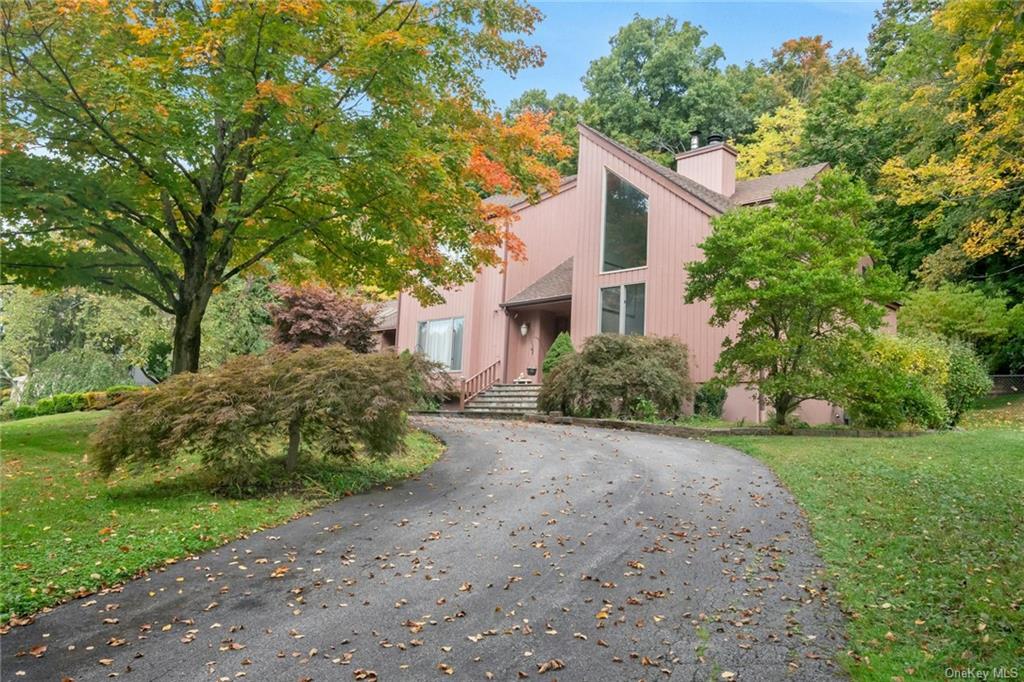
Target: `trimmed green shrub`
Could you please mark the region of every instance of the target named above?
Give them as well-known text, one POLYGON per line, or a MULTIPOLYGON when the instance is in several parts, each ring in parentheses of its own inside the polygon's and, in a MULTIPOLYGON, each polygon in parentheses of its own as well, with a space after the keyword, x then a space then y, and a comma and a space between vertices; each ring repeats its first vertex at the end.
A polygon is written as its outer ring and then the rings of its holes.
POLYGON ((86 409, 86 402, 84 393, 73 393, 71 394, 56 394, 52 398, 55 413, 65 413, 82 410, 86 409))
POLYGON ((289 478, 302 454, 345 459, 359 455, 383 458, 400 450, 406 430, 405 413, 417 398, 413 387, 421 367, 411 357, 392 354, 358 354, 337 345, 318 348, 305 347, 293 352, 275 350, 260 356, 240 356, 209 372, 176 375, 151 390, 129 393, 111 416, 101 423, 91 442, 91 451, 101 472, 108 475, 121 465, 160 464, 190 453, 198 454, 220 488, 236 494, 249 493, 289 478))
POLYGON ((694 414, 702 416, 718 418, 722 416, 725 402, 727 397, 727 388, 720 382, 712 380, 701 385, 696 391, 694 401, 694 414))
POLYGON ((985 364, 972 346, 962 341, 947 341, 949 353, 949 373, 944 389, 944 397, 949 410, 949 418, 951 426, 957 424, 964 413, 976 399, 984 395, 991 390, 993 384, 986 370, 985 364))
POLYGON ((561 332, 555 339, 546 354, 542 364, 542 370, 545 376, 559 363, 561 359, 568 355, 574 354, 575 350, 572 343, 570 335, 566 332, 561 332))
POLYGON ((130 377, 128 367, 116 358, 96 350, 83 348, 56 352, 50 355, 32 371, 22 397, 24 402, 32 402, 57 394, 99 390, 128 381, 130 377))
POLYGON ((36 408, 32 405, 18 405, 13 408, 13 419, 22 419, 37 416, 36 408))
POLYGON ((38 401, 34 404, 36 416, 40 416, 51 415, 56 413, 54 402, 52 398, 45 398, 38 401))
POLYGON ((564 356, 545 377, 538 400, 541 410, 560 411, 568 415, 589 417, 650 418, 672 418, 680 415, 684 404, 692 393, 692 385, 689 378, 686 347, 674 339, 642 336, 599 335, 588 338, 578 353, 564 356))

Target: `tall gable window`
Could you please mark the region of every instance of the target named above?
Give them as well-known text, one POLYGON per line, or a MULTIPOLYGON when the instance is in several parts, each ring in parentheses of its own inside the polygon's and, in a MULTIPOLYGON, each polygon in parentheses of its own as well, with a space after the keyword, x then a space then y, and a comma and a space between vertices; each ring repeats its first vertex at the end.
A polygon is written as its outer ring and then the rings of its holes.
POLYGON ((463 317, 418 322, 417 351, 424 354, 431 361, 440 363, 452 372, 461 370, 463 327, 463 317))
POLYGON ((648 196, 623 179, 606 169, 605 176, 605 198, 602 255, 602 273, 646 266, 647 262, 648 196))

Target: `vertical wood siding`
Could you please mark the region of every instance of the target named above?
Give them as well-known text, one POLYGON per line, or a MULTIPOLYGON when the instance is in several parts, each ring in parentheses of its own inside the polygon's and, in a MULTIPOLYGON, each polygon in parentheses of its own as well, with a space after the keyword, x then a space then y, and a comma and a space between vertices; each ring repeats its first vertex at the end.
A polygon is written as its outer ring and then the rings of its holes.
POLYGON ((683 175, 699 183, 704 186, 728 197, 735 193, 735 165, 736 157, 730 152, 722 148, 713 148, 701 153, 677 159, 677 170, 683 175))
POLYGON ((578 217, 578 190, 574 187, 569 187, 537 204, 519 210, 520 219, 513 224, 512 231, 527 245, 526 261, 511 261, 508 270, 507 296, 514 296, 573 255, 577 244, 577 235, 580 224, 578 217))
POLYGON ((453 375, 469 377, 480 371, 501 357, 504 315, 498 306, 501 296, 501 275, 498 268, 486 268, 479 273, 475 281, 464 286, 443 292, 445 303, 432 306, 423 306, 413 297, 406 293, 401 294, 396 343, 397 350, 416 350, 418 322, 451 317, 464 317, 462 359, 462 370, 453 375))
MULTIPOLYGON (((507 322, 505 312, 499 307, 502 300, 502 274, 499 268, 486 268, 480 272, 474 282, 444 292, 445 303, 425 308, 409 294, 401 294, 396 346, 400 350, 415 350, 417 326, 420 321, 460 316, 464 318, 463 368, 456 376, 472 376, 502 358, 507 322)), ((509 262, 506 294, 511 297, 572 256, 576 245, 575 190, 570 186, 532 206, 522 208, 512 229, 527 246, 526 260, 509 262)), ((521 321, 513 321, 517 330, 521 321)))
POLYGON ((724 338, 735 331, 735 325, 723 329, 710 326, 711 307, 706 303, 685 304, 685 262, 702 259, 702 251, 696 246, 710 234, 710 217, 681 197, 648 178, 646 174, 583 137, 580 146, 580 172, 576 191, 579 195, 578 211, 581 222, 574 263, 573 286, 572 336, 577 345, 598 331, 598 298, 601 287, 642 282, 646 283, 645 333, 649 335, 675 337, 688 346, 693 380, 700 382, 710 379, 724 338), (605 168, 616 173, 648 195, 648 253, 647 267, 604 274, 600 273, 604 179, 605 168))

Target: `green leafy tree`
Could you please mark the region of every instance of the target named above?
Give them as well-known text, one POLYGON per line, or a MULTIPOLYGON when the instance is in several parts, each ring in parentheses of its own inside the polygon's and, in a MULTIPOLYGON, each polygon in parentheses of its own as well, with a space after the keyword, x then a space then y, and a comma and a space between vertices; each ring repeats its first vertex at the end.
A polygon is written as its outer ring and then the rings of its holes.
POLYGON ((53 395, 103 390, 111 387, 130 383, 130 376, 127 364, 115 357, 94 349, 79 348, 59 351, 48 356, 32 373, 22 396, 23 402, 33 402, 53 395))
POLYGON ((835 167, 841 166, 870 183, 877 174, 877 166, 881 164, 873 158, 880 148, 884 149, 888 147, 884 139, 889 136, 858 118, 858 108, 866 93, 869 76, 860 61, 852 60, 837 69, 835 75, 823 85, 815 98, 808 106, 797 152, 801 161, 806 163, 829 162, 835 167))
POLYGON ((173 322, 171 316, 138 298, 82 292, 83 308, 79 319, 84 337, 84 347, 102 352, 132 366, 138 367, 154 381, 160 381, 168 376, 173 322))
POLYGON ((776 423, 781 425, 802 400, 829 397, 835 389, 835 378, 830 369, 839 359, 857 351, 855 342, 882 324, 884 304, 895 299, 898 289, 896 276, 885 266, 862 269, 863 257, 875 254, 863 221, 871 208, 871 199, 864 185, 842 171, 832 171, 807 187, 777 192, 771 207, 736 209, 713 219, 713 233, 700 245, 706 258, 688 264, 687 302, 709 300, 713 308, 712 323, 718 326, 738 324, 738 335, 725 341, 715 370, 729 384, 745 382, 756 387, 772 406, 776 423))
POLYGON ((1010 333, 1010 317, 1008 313, 1008 301, 1006 297, 992 294, 975 286, 947 283, 935 289, 921 288, 910 293, 904 300, 898 314, 900 333, 921 335, 928 334, 938 335, 948 339, 959 339, 970 343, 995 363, 995 357, 1010 333))
POLYGON ((8 377, 25 375, 54 352, 84 345, 84 336, 81 327, 82 297, 75 292, 66 292, 56 295, 21 287, 5 286, 0 297, 0 358, 8 377))
POLYGON ((211 368, 219 366, 231 358, 240 355, 259 355, 270 348, 271 319, 268 307, 278 300, 271 289, 271 277, 250 275, 230 281, 212 296, 203 327, 203 340, 202 367, 211 368))
POLYGON ((869 36, 869 44, 866 51, 869 64, 874 71, 879 72, 886 68, 888 59, 901 52, 911 41, 916 28, 929 20, 930 15, 941 6, 943 0, 884 0, 881 8, 875 11, 876 21, 869 36))
POLYGON ((612 36, 610 53, 591 62, 583 81, 588 97, 584 105, 586 121, 629 146, 667 161, 689 147, 690 131, 719 132, 733 139, 752 130, 755 116, 765 111, 748 107, 762 102, 756 97, 747 96, 756 81, 754 74, 739 69, 723 71, 719 65, 725 54, 717 44, 705 45, 706 31, 688 22, 679 23, 671 17, 644 18, 638 16, 612 36))
POLYGON ((232 359, 215 370, 177 375, 152 390, 129 395, 92 435, 90 452, 102 474, 109 475, 120 465, 161 465, 187 455, 199 455, 221 488, 243 494, 293 476, 305 454, 346 461, 359 457, 385 458, 401 451, 407 426, 405 414, 416 398, 413 388, 421 367, 415 360, 395 354, 357 354, 339 346, 307 347, 291 352, 276 350, 261 356, 244 356, 232 359), (280 438, 283 432, 290 434, 286 447, 280 438))
POLYGON ((0 108, 4 130, 2 166, 5 274, 26 285, 60 289, 72 284, 139 296, 174 318, 172 372, 195 371, 200 364, 201 324, 214 291, 258 263, 272 259, 290 280, 315 275, 330 282, 372 284, 390 292, 406 287, 425 300, 436 300, 441 286, 470 280, 479 266, 498 262, 507 222, 479 197, 499 190, 537 196, 539 186, 554 186, 558 176, 541 158, 562 153, 561 138, 548 132, 545 117, 530 114, 510 122, 491 114, 475 70, 490 66, 511 73, 542 62, 543 53, 513 35, 530 33, 541 14, 520 0, 441 0, 437 2, 193 2, 185 0, 152 3, 110 2, 4 3, 2 20, 4 96, 0 108))
POLYGON ((839 359, 836 368, 836 383, 833 400, 842 405, 853 426, 893 430, 906 426, 934 429, 943 428, 949 423, 950 415, 943 391, 949 376, 949 351, 937 337, 904 337, 879 334, 862 339, 857 352, 839 359))
POLYGON ((1007 337, 996 349, 991 361, 992 366, 999 372, 1015 374, 1024 374, 1024 303, 1018 303, 1007 312, 1007 337))

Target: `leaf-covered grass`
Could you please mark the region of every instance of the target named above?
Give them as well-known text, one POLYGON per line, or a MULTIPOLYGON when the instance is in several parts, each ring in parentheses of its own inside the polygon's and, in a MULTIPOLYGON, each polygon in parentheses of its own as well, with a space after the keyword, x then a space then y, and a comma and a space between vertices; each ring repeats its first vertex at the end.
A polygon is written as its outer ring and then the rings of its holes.
POLYGON ((966 413, 961 424, 964 428, 1008 428, 1020 430, 1024 430, 1024 394, 1017 395, 989 396, 982 398, 975 402, 974 409, 966 413))
POLYGON ((958 431, 912 438, 872 439, 792 437, 767 438, 741 437, 717 439, 747 452, 770 465, 806 511, 833 584, 848 615, 849 654, 843 660, 855 680, 945 680, 945 668, 1020 669, 1024 651, 1024 419, 1013 428, 958 431))
POLYGON ((278 524, 329 500, 419 473, 438 458, 443 446, 425 433, 413 432, 407 437, 405 454, 384 461, 360 460, 348 466, 311 462, 303 468, 304 486, 297 490, 247 499, 229 499, 211 492, 210 483, 197 465, 187 464, 133 474, 119 470, 107 481, 98 475, 84 453, 87 439, 104 413, 81 412, 28 419, 2 425, 2 552, 0 558, 0 617, 3 621, 124 580, 165 561, 209 548, 256 530, 278 524))

